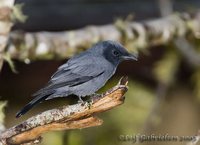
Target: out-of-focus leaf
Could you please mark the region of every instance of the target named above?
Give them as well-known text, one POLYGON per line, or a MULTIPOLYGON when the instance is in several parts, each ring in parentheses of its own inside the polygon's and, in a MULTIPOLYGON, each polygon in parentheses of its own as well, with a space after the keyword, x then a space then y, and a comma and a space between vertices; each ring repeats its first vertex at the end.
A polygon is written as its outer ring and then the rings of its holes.
POLYGON ((0 104, 0 132, 4 130, 5 129, 4 124, 4 119, 5 117, 4 113, 4 109, 7 103, 6 101, 1 101, 0 104))
POLYGON ((83 136, 80 131, 76 132, 77 131, 70 131, 68 138, 68 143, 65 143, 65 145, 79 145, 83 144, 84 138, 83 140, 83 136))
POLYGON ((129 81, 129 91, 126 93, 126 97, 125 104, 121 106, 117 109, 116 110, 112 110, 109 115, 112 122, 115 122, 116 126, 118 126, 121 133, 122 134, 132 134, 136 133, 143 128, 144 123, 151 109, 155 95, 155 92, 143 85, 139 83, 131 81, 129 81))
POLYGON ((162 83, 168 85, 172 83, 175 79, 175 75, 177 71, 179 63, 179 58, 178 54, 174 51, 171 50, 167 52, 166 53, 162 59, 160 61, 156 62, 155 66, 153 71, 157 80, 162 83))
POLYGON ((14 73, 18 73, 16 69, 15 70, 15 66, 9 54, 5 53, 3 56, 4 60, 7 62, 8 62, 9 65, 11 69, 14 73))
POLYGON ((46 133, 43 137, 42 145, 63 145, 63 141, 62 136, 63 138, 63 132, 59 132, 61 131, 57 132, 50 132, 46 133))
POLYGON ((197 69, 192 76, 192 81, 194 85, 194 91, 196 95, 197 96, 199 101, 200 101, 200 69, 197 69))
POLYGON ((132 24, 129 23, 129 21, 124 21, 121 19, 117 19, 116 23, 115 21, 115 26, 116 26, 123 36, 123 40, 122 41, 127 49, 131 52, 134 53, 138 53, 138 51, 148 52, 147 51, 149 50, 145 49, 143 49, 147 47, 147 43, 146 36, 147 35, 143 27, 140 25, 136 23, 132 24), (132 32, 135 31, 135 33, 132 32), (134 26, 134 31, 133 29, 134 26))
POLYGON ((23 3, 21 4, 15 4, 14 8, 13 6, 13 10, 12 19, 15 20, 16 20, 20 22, 25 22, 27 18, 27 16, 22 13, 22 9, 24 5, 23 3))

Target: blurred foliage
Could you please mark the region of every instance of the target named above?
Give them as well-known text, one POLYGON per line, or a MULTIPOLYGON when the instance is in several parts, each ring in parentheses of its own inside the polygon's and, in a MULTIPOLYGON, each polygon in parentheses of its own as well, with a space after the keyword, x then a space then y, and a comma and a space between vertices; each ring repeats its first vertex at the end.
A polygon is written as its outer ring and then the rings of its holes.
POLYGON ((141 30, 140 34, 137 34, 138 32, 134 35, 137 35, 134 37, 132 33, 129 32, 132 32, 127 30, 127 26, 130 25, 130 21, 132 21, 132 17, 131 20, 129 18, 133 16, 129 15, 126 20, 121 19, 117 19, 115 23, 116 28, 118 28, 118 29, 122 35, 122 41, 124 45, 125 43, 125 47, 130 51, 128 52, 137 53, 140 51, 144 52, 145 54, 147 50, 148 49, 146 49, 148 44, 147 43, 146 36, 145 32, 142 32, 141 30))
POLYGON ((0 104, 0 124, 2 124, 4 120, 5 116, 4 113, 4 109, 7 103, 6 101, 1 101, 0 104))
POLYGON ((175 79, 175 75, 179 67, 179 58, 176 52, 171 48, 168 52, 164 54, 163 58, 157 62, 156 62, 155 66, 153 70, 155 77, 158 81, 166 85, 168 85, 172 83, 175 79))
POLYGON ((4 130, 4 124, 3 126, 5 116, 4 111, 4 109, 7 103, 6 101, 1 101, 0 104, 0 132, 4 130))
MULTIPOLYGON (((199 103, 200 101, 200 68, 196 68, 195 70, 194 68, 194 71, 192 75, 191 80, 194 86, 194 92, 197 97, 199 103)), ((193 39, 189 40, 197 47, 194 48, 198 51, 196 52, 200 52, 200 43, 199 39, 193 39)), ((200 56, 200 53, 199 54, 200 56)))
POLYGON ((63 143, 66 145, 78 145, 83 144, 84 140, 84 136, 80 135, 81 130, 77 131, 73 132, 74 133, 68 132, 70 133, 65 135, 68 135, 68 141, 63 143))
POLYGON ((27 20, 27 16, 22 13, 22 9, 24 5, 23 3, 21 4, 15 4, 15 6, 13 8, 13 12, 11 16, 13 21, 18 21, 23 23, 27 20))
POLYGON ((49 132, 44 135, 43 134, 43 138, 42 145, 63 145, 63 132, 59 131, 60 132, 49 132))
POLYGON ((8 63, 12 71, 12 72, 17 73, 17 70, 16 69, 13 61, 8 53, 5 53, 3 56, 4 60, 8 63))
POLYGON ((194 91, 197 97, 199 102, 200 102, 200 69, 198 69, 193 73, 192 77, 192 81, 194 84, 194 91))

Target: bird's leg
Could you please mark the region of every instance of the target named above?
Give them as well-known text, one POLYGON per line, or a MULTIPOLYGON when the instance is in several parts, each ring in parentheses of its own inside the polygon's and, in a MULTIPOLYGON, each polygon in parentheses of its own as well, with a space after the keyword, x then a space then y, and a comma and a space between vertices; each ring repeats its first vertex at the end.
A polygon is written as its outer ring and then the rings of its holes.
POLYGON ((92 101, 98 100, 102 95, 97 93, 95 93, 90 96, 92 101))
POLYGON ((92 103, 93 105, 93 102, 99 99, 99 98, 103 95, 95 93, 91 95, 90 94, 91 99, 87 101, 87 105, 90 110, 92 103))
POLYGON ((79 97, 78 103, 84 104, 84 102, 81 97, 82 96, 78 96, 78 99, 79 97))

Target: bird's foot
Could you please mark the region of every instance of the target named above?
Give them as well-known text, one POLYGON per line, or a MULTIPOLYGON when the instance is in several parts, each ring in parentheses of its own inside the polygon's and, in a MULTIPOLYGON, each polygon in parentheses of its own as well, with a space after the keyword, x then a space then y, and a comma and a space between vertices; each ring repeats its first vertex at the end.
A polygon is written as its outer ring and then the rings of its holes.
POLYGON ((89 96, 92 98, 88 101, 87 100, 87 105, 89 109, 90 109, 92 105, 95 101, 100 100, 98 99, 102 97, 102 95, 100 94, 95 93, 89 96))
POLYGON ((93 102, 94 102, 103 96, 100 94, 95 93, 90 96, 92 101, 93 102))
POLYGON ((91 100, 89 101, 87 101, 87 107, 90 109, 93 103, 93 101, 91 100))
POLYGON ((80 95, 79 98, 78 103, 80 104, 84 104, 84 102, 81 97, 80 95))

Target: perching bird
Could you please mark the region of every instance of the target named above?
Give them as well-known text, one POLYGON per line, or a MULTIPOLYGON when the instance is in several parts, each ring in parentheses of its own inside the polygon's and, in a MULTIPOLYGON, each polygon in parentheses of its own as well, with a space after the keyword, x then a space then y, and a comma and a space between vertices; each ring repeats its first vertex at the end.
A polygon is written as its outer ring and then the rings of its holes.
POLYGON ((17 118, 21 116, 31 109, 35 105, 45 100, 52 99, 58 97, 66 97, 72 94, 78 96, 81 101, 81 97, 82 97, 94 94, 98 90, 105 84, 110 77, 114 74, 119 63, 125 60, 137 60, 137 55, 128 53, 128 51, 120 44, 116 42, 112 41, 105 41, 98 43, 88 50, 77 55, 68 60, 65 64, 61 65, 58 69, 52 76, 50 80, 46 86, 32 95, 36 97, 30 102, 20 111, 16 115, 17 118))

